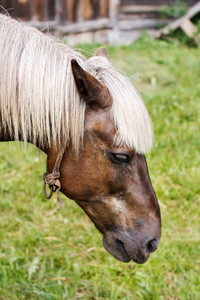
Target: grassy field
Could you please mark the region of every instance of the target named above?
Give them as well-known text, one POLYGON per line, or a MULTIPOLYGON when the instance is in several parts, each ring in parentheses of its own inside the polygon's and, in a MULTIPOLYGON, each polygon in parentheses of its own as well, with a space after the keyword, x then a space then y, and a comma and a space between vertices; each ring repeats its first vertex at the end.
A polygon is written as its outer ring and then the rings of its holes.
MULTIPOLYGON (((159 248, 143 266, 132 263, 124 264, 115 260, 103 248, 100 235, 86 215, 73 201, 66 199, 59 213, 55 212, 56 199, 46 200, 42 193, 42 175, 45 170, 45 156, 32 146, 28 146, 26 150, 16 143, 0 143, 0 296, 0 300, 35 299, 122 299, 172 300, 200 299, 200 100, 200 50, 196 48, 189 48, 177 42, 154 41, 147 37, 132 45, 117 48, 108 46, 109 56, 114 65, 121 69, 129 75, 140 74, 133 78, 141 93, 152 118, 155 132, 155 142, 154 147, 147 157, 151 178, 160 203, 162 214, 162 237, 159 248)), ((96 46, 83 46, 86 51, 94 53, 96 46)))

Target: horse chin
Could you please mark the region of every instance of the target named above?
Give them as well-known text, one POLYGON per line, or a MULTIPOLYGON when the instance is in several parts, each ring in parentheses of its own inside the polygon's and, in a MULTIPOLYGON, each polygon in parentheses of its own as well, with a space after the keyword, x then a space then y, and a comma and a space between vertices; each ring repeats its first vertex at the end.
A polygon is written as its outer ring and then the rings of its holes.
POLYGON ((143 254, 139 251, 130 251, 131 253, 131 255, 128 254, 126 249, 124 245, 121 241, 117 239, 112 241, 112 244, 104 235, 103 240, 103 245, 106 250, 116 259, 122 262, 130 262, 132 259, 135 263, 140 264, 142 264, 146 262, 148 260, 149 256, 150 255, 145 255, 143 254))

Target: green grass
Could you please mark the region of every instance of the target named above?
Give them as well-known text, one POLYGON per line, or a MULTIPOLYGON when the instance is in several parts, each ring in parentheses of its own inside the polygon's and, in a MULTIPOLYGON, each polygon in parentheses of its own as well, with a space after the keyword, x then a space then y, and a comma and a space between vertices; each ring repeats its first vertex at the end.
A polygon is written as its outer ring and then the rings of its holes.
MULTIPOLYGON (((0 299, 110 299, 151 300, 184 299, 200 299, 200 134, 200 50, 196 48, 189 48, 176 42, 154 41, 146 37, 132 45, 120 47, 108 47, 108 53, 113 64, 131 76, 136 73, 141 73, 143 78, 140 84, 138 79, 133 78, 143 97, 153 121, 155 133, 155 146, 147 156, 151 178, 160 203, 162 214, 162 237, 159 248, 144 265, 137 265, 133 262, 126 264, 117 261, 106 252, 102 246, 101 237, 90 220, 73 201, 65 199, 64 204, 59 213, 55 212, 56 199, 46 200, 42 193, 42 175, 45 170, 45 156, 32 146, 28 146, 26 150, 17 143, 0 143, 0 299)), ((94 53, 96 45, 82 47, 87 51, 94 53)))

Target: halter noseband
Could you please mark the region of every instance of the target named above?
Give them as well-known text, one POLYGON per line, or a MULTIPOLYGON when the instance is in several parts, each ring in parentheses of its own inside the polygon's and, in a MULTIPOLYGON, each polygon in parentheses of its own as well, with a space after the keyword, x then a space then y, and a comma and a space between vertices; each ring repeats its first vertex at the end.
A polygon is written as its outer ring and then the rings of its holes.
POLYGON ((54 166, 53 170, 50 174, 48 171, 45 173, 44 172, 43 179, 44 182, 43 187, 43 192, 46 199, 50 199, 52 196, 53 192, 56 192, 57 189, 57 210, 59 210, 63 203, 63 202, 60 196, 59 192, 61 188, 60 177, 60 167, 63 157, 65 151, 65 147, 61 147, 59 150, 54 166), (50 191, 49 196, 46 191, 46 186, 48 183, 50 191))

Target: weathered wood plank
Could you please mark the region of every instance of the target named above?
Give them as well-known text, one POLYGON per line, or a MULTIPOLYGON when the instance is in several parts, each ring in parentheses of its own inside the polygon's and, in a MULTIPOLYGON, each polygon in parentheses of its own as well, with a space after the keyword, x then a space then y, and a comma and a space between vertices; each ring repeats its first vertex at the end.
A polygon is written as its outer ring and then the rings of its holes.
POLYGON ((69 34, 66 36, 65 37, 69 46, 75 46, 79 43, 107 43, 107 29, 101 29, 103 30, 94 31, 82 32, 84 33, 69 34))
MULTIPOLYGON (((40 0, 35 0, 34 3, 33 11, 34 9, 34 15, 32 15, 32 19, 35 20, 39 20, 37 21, 41 20, 41 16, 40 14, 41 8, 41 4, 40 0)), ((33 3, 32 0, 31 2, 33 3)))
POLYGON ((80 0, 82 1, 77 1, 75 2, 76 8, 75 13, 76 17, 75 21, 76 19, 76 22, 80 22, 84 21, 84 16, 85 4, 85 0, 80 0))
POLYGON ((122 6, 120 10, 123 13, 129 14, 134 13, 143 13, 154 12, 158 12, 160 7, 159 5, 124 5, 126 6, 122 6))
POLYGON ((73 9, 75 0, 70 0, 72 1, 66 0, 66 14, 65 18, 66 16, 66 21, 71 22, 75 21, 74 20, 74 16, 73 9))
POLYGON ((84 17, 85 20, 89 20, 92 19, 93 13, 94 13, 93 10, 91 3, 91 1, 89 0, 85 0, 85 6, 83 11, 84 17))
POLYGON ((65 17, 64 14, 65 8, 64 10, 65 6, 65 3, 61 0, 56 0, 55 6, 56 4, 55 11, 55 20, 57 23, 58 24, 63 24, 64 22, 65 17))
POLYGON ((180 28, 190 37, 194 37, 194 36, 197 32, 198 31, 196 26, 188 19, 185 20, 181 23, 180 28))
MULTIPOLYGON (((54 20, 55 18, 55 12, 56 14, 55 10, 56 0, 48 0, 48 20, 54 20)), ((64 18, 65 16, 64 17, 65 11, 66 10, 64 7, 63 14, 64 18)), ((63 5, 65 6, 65 1, 63 1, 63 5)), ((30 2, 32 2, 31 0, 30 2)))
POLYGON ((119 29, 122 30, 127 31, 135 29, 148 29, 153 28, 155 29, 159 27, 157 26, 169 24, 170 20, 150 19, 137 19, 135 20, 120 20, 119 23, 119 29))
POLYGON ((197 3, 188 10, 187 14, 176 20, 160 30, 156 32, 155 37, 158 38, 162 36, 160 35, 166 35, 171 31, 173 31, 180 27, 183 22, 188 19, 190 19, 197 14, 200 10, 200 1, 197 2, 197 3))
POLYGON ((122 20, 136 20, 141 19, 139 20, 144 19, 158 19, 162 21, 163 19, 162 20, 157 12, 149 12, 147 13, 140 13, 130 14, 126 14, 120 13, 119 15, 119 19, 122 20))
POLYGON ((98 0, 90 0, 92 8, 93 13, 92 15, 92 19, 94 19, 94 20, 99 18, 100 14, 100 2, 102 1, 98 0))
POLYGON ((112 29, 113 30, 108 33, 108 42, 111 44, 118 44, 119 38, 119 23, 118 25, 119 12, 120 0, 110 0, 109 7, 109 13, 110 25, 112 29))
MULTIPOLYGON (((156 5, 161 5, 165 4, 169 5, 173 5, 174 1, 175 0, 151 0, 153 1, 147 0, 121 0, 122 5, 129 5, 133 4, 138 5, 147 5, 151 4, 156 5)), ((197 1, 195 0, 181 0, 184 1, 187 5, 191 6, 194 5, 197 1)))
POLYGON ((196 43, 196 44, 200 46, 200 34, 198 34, 198 30, 196 26, 188 19, 187 19, 181 23, 180 27, 189 37, 193 38, 196 43))
POLYGON ((95 31, 97 30, 110 28, 110 22, 108 18, 101 18, 103 19, 96 20, 92 20, 70 24, 66 26, 58 26, 58 30, 63 34, 75 33, 79 33, 89 31, 95 31))
POLYGON ((48 21, 48 0, 43 0, 42 3, 41 11, 42 13, 42 21, 48 21))
POLYGON ((100 16, 103 17, 108 17, 109 7, 109 0, 101 0, 100 3, 100 16))

